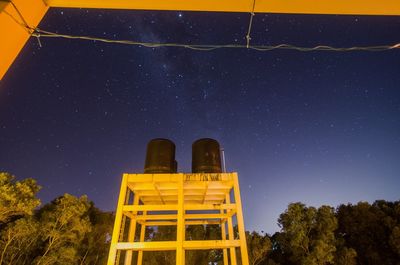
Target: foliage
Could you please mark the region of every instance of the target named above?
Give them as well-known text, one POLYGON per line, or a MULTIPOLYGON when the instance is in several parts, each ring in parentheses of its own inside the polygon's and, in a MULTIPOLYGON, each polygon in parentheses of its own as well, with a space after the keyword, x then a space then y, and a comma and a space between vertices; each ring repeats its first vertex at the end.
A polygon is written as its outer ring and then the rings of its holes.
POLYGON ((397 253, 397 256, 400 256, 400 225, 396 225, 392 230, 390 237, 389 242, 394 252, 397 253))
POLYGON ((248 248, 249 262, 252 265, 258 265, 262 263, 266 258, 267 257, 267 253, 271 250, 271 245, 272 247, 271 241, 268 235, 263 236, 254 231, 252 233, 246 232, 246 239, 248 248))
POLYGON ((327 206, 323 206, 318 209, 311 207, 305 207, 305 205, 300 203, 291 203, 287 211, 280 216, 279 221, 282 231, 278 238, 278 242, 281 246, 283 251, 291 262, 295 264, 314 265, 321 265, 333 262, 335 250, 336 250, 334 232, 337 227, 337 220, 334 214, 333 208, 327 206))
POLYGON ((108 255, 109 245, 111 238, 114 219, 114 214, 107 212, 103 212, 94 206, 95 205, 91 202, 88 210, 88 214, 91 225, 91 231, 87 233, 83 241, 81 242, 79 251, 80 261, 81 265, 88 264, 86 265, 106 264, 108 255))
MULTIPOLYGON (((193 225, 188 227, 186 230, 185 237, 186 235, 186 240, 204 240, 206 237, 206 227, 203 225, 193 225)), ((207 264, 208 257, 208 253, 205 251, 187 251, 186 253, 185 260, 186 258, 188 264, 207 264)))
POLYGON ((339 227, 337 231, 337 238, 343 237, 347 247, 353 248, 357 253, 357 263, 362 264, 397 264, 396 262, 400 260, 399 245, 400 207, 400 202, 393 202, 377 201, 371 205, 366 202, 361 202, 356 205, 342 205, 338 207, 337 214, 339 222, 339 227))
POLYGON ((356 265, 357 263, 356 259, 357 255, 356 251, 355 250, 351 248, 343 247, 338 250, 335 257, 335 264, 344 265, 356 265))
POLYGON ((40 233, 39 232, 39 223, 35 219, 31 217, 23 218, 17 220, 13 223, 8 224, 6 228, 1 231, 0 236, 0 247, 1 251, 0 264, 29 264, 32 259, 33 259, 32 254, 37 246, 40 233))
POLYGON ((28 179, 20 181, 15 181, 15 177, 7 173, 0 173, 0 264, 20 265, 33 264, 105 264, 108 253, 110 235, 112 231, 113 214, 100 211, 84 196, 78 198, 69 194, 64 195, 45 205, 37 211, 33 210, 40 204, 40 200, 36 197, 39 187, 33 179, 28 179))
POLYGON ((41 239, 44 243, 43 254, 35 259, 35 264, 73 264, 77 262, 78 258, 77 251, 83 240, 86 234, 90 231, 91 227, 87 213, 89 208, 89 204, 85 195, 79 198, 66 194, 44 207, 38 212, 38 218, 41 224, 40 230, 41 234, 41 239))
MULTIPOLYGON (((157 264, 174 265, 176 256, 174 252, 170 251, 161 251, 159 252, 144 252, 143 259, 143 264, 157 264)), ((161 241, 165 241, 176 240, 176 227, 170 226, 162 226, 155 230, 149 230, 150 234, 148 235, 147 240, 161 241)))
POLYGON ((14 176, 8 173, 0 172, 0 224, 4 224, 10 221, 14 218, 21 217, 27 215, 31 215, 36 207, 40 205, 40 200, 36 198, 36 194, 40 189, 35 180, 29 178, 21 181, 16 181, 14 176))
MULTIPOLYGON (((221 228, 217 225, 192 225, 187 227, 185 234, 186 240, 221 240, 221 228)), ((186 251, 185 258, 187 264, 206 264, 213 263, 222 264, 222 250, 216 250, 207 251, 203 250, 197 250, 195 251, 186 251)), ((175 265, 175 252, 167 251, 157 252, 145 253, 144 258, 144 264, 158 264, 175 265)), ((176 227, 170 226, 162 226, 155 230, 152 231, 147 238, 149 240, 159 241, 176 240, 176 227)))

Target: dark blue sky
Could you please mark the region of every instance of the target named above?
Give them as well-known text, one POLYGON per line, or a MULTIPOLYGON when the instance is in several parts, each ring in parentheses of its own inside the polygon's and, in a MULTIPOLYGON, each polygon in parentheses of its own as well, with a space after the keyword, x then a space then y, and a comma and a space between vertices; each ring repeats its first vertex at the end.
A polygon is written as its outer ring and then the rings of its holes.
MULTIPOLYGON (((190 168, 192 141, 202 137, 216 138, 226 150, 227 170, 239 172, 244 207, 246 228, 273 232, 277 230, 277 219, 290 202, 300 201, 315 206, 382 199, 398 200, 400 196, 400 50, 381 52, 311 52, 283 51, 261 52, 243 49, 224 49, 208 52, 195 51, 179 48, 149 48, 65 39, 41 39, 41 49, 36 39, 32 37, 0 84, 0 170, 10 172, 21 178, 34 177, 43 188, 39 196, 46 202, 65 192, 77 195, 86 194, 102 209, 111 210, 115 208, 122 172, 143 172, 146 142, 155 137, 169 138, 176 142, 179 171, 188 172, 190 168)), ((143 41, 207 44, 244 44, 250 14, 191 12, 108 11, 103 10, 51 9, 40 25, 41 29, 71 34, 143 41)), ((252 43, 270 45, 285 43, 300 45, 366 46, 399 43, 400 17, 291 15, 256 14, 252 31, 252 43)))

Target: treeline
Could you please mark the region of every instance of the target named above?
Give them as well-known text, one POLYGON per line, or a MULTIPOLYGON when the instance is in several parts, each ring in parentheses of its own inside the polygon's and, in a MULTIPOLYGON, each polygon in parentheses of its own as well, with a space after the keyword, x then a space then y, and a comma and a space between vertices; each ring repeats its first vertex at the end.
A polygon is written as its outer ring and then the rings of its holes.
POLYGON ((78 198, 68 194, 62 196, 36 210, 40 203, 36 195, 40 188, 34 179, 26 179, 22 181, 16 181, 12 175, 5 173, 0 173, 0 265, 7 264, 11 265, 28 264, 44 265, 57 264, 63 265, 72 264, 106 264, 106 260, 109 246, 108 242, 112 231, 113 217, 112 213, 106 213, 99 210, 84 196, 78 198))
POLYGON ((259 234, 250 234, 248 240, 252 256, 253 264, 263 264, 267 265, 278 264, 292 265, 296 264, 313 265, 331 264, 350 265, 354 264, 367 265, 400 265, 400 201, 390 202, 380 200, 373 203, 361 202, 355 205, 341 205, 335 209, 328 206, 321 206, 320 208, 308 207, 301 203, 290 204, 285 212, 281 214, 278 223, 282 230, 271 236, 266 235, 259 238, 259 234), (257 251, 257 240, 264 240, 264 244, 270 246, 267 252, 257 251), (256 256, 260 256, 259 261, 254 262, 256 256))
MULTIPOLYGON (((400 265, 400 202, 377 201, 372 204, 361 202, 355 205, 341 205, 335 209, 328 206, 316 208, 297 203, 290 204, 285 212, 281 214, 278 223, 282 230, 272 235, 256 232, 246 233, 250 264, 255 265, 320 265, 331 264, 350 265, 354 264, 367 265, 400 265)), ((40 207, 40 200, 35 196, 40 188, 33 179, 18 181, 10 174, 0 172, 0 265, 5 264, 21 265, 30 264, 52 264, 67 265, 74 264, 87 265, 106 264, 114 217, 112 213, 104 212, 98 209, 84 196, 79 198, 66 194, 40 207)), ((221 240, 221 228, 217 225, 198 225, 186 227, 186 240, 221 240)), ((221 250, 210 251, 186 251, 186 264, 191 265, 223 264, 223 254, 221 250)), ((175 265, 175 253, 167 252, 144 252, 143 265, 175 265)), ((145 240, 176 240, 176 228, 168 227, 146 228, 145 240)), ((120 254, 119 259, 123 265, 124 255, 120 254)), ((138 238, 140 229, 136 229, 138 238)), ((238 250, 236 255, 241 256, 238 250)))

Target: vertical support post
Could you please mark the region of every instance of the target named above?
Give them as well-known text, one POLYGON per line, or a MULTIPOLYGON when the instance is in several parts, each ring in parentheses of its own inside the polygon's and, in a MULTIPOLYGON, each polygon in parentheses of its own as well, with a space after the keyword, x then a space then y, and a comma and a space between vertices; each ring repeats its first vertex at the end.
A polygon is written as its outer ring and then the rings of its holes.
POLYGON ((179 174, 178 181, 178 202, 177 223, 177 240, 176 261, 176 265, 185 265, 185 252, 183 248, 183 242, 185 239, 185 234, 184 205, 184 179, 182 174, 179 174))
POLYGON ((242 265, 249 265, 249 262, 247 248, 246 237, 244 227, 244 221, 242 209, 241 199, 239 185, 238 178, 237 174, 233 174, 234 180, 234 194, 235 202, 237 213, 237 218, 238 228, 240 240, 240 246, 242 262, 242 265))
MULTIPOLYGON (((128 237, 128 242, 134 242, 136 231, 136 226, 137 222, 136 219, 132 218, 131 217, 130 222, 128 237)), ((125 265, 131 265, 132 263, 132 250, 127 250, 125 258, 125 265)), ((134 194, 133 203, 133 205, 138 205, 139 203, 139 196, 136 194, 134 194)), ((135 215, 137 214, 137 211, 136 211, 132 213, 135 215)))
MULTIPOLYGON (((226 221, 224 220, 221 221, 221 226, 222 240, 225 241, 226 241, 226 221)), ((226 248, 224 248, 223 251, 223 263, 224 265, 228 265, 228 257, 227 252, 228 252, 226 248)), ((225 212, 222 208, 220 212, 222 214, 224 214, 225 212)))
POLYGON ((127 187, 127 181, 128 175, 124 173, 122 180, 119 197, 118 202, 115 219, 112 237, 109 254, 108 258, 107 265, 114 265, 117 251, 116 246, 118 242, 119 234, 121 230, 121 222, 123 214, 122 212, 122 208, 125 202, 126 193, 127 187))
MULTIPOLYGON (((145 221, 141 224, 140 241, 140 242, 144 242, 145 238, 146 224, 145 226, 145 221)), ((142 265, 143 257, 143 251, 141 250, 139 250, 138 254, 137 265, 142 265)), ((147 213, 147 211, 143 211, 143 215, 146 215, 147 213)))
MULTIPOLYGON (((227 219, 228 229, 228 236, 229 240, 234 240, 234 234, 233 227, 232 218, 230 215, 227 219)), ((237 263, 236 252, 235 247, 231 247, 229 253, 230 251, 230 255, 231 265, 237 265, 237 263)), ((230 193, 228 193, 227 195, 226 193, 226 198, 225 200, 227 204, 230 204, 231 200, 230 199, 230 193)), ((237 204, 235 204, 236 208, 238 207, 237 204)))

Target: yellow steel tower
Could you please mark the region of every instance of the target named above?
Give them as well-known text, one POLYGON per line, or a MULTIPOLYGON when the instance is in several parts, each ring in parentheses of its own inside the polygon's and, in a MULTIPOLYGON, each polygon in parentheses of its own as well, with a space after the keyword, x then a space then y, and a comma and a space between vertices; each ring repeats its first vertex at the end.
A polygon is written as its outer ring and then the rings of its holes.
MULTIPOLYGON (((201 250, 222 249, 224 265, 237 265, 236 248, 240 249, 241 264, 249 265, 238 177, 237 173, 206 173, 158 173, 136 174, 123 174, 108 261, 108 265, 121 264, 142 264, 143 256, 143 251, 176 251, 176 265, 185 265, 185 250, 201 250), (185 230, 188 225, 207 225, 209 224, 217 224, 221 226, 221 236, 219 240, 185 240, 185 230), (176 241, 145 241, 146 226, 176 226, 177 230, 176 241), (238 234, 234 235, 233 218, 237 220, 238 234), (140 239, 135 240, 136 229, 140 226, 140 239), (133 250, 138 252, 137 261, 133 261, 133 250), (129 231, 124 232, 125 225, 129 231)), ((202 148, 203 162, 211 157, 215 161, 219 160, 219 154, 202 148)), ((219 166, 205 168, 194 160, 196 171, 221 171, 219 166)), ((206 145, 210 143, 211 139, 200 139, 200 145, 208 141, 206 145)), ((172 163, 168 162, 172 167, 164 171, 174 171, 172 163)), ((155 141, 167 141, 162 138, 155 141)), ((148 161, 149 154, 149 150, 146 161, 148 161)))

